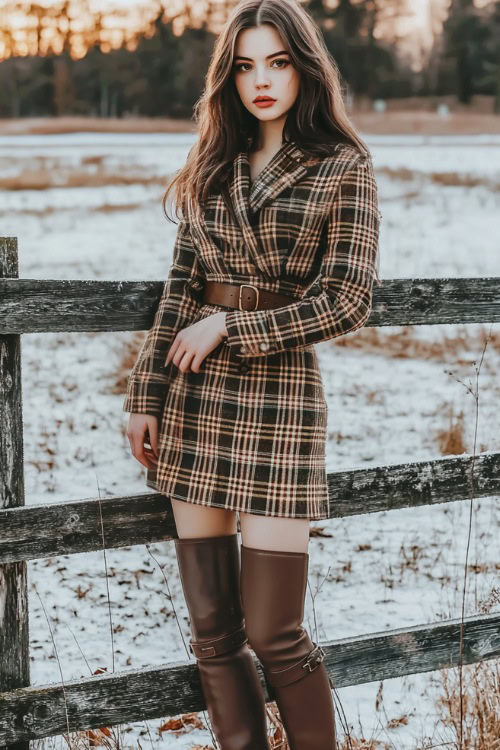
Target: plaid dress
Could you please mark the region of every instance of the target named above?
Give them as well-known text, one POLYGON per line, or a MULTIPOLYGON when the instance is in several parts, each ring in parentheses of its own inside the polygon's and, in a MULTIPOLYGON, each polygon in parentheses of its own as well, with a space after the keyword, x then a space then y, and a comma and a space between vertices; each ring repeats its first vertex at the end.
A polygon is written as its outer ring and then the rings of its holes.
POLYGON ((314 344, 352 332, 365 324, 371 311, 373 281, 378 278, 378 241, 380 217, 372 159, 345 143, 338 143, 332 155, 311 159, 296 141, 286 141, 251 184, 248 150, 240 151, 235 158, 229 189, 238 222, 233 221, 219 193, 208 196, 202 216, 179 224, 169 273, 151 329, 129 377, 123 411, 156 415, 159 421, 158 464, 153 486, 158 492, 195 504, 264 515, 316 520, 328 518, 328 496, 325 460, 328 408, 314 344), (164 367, 168 350, 178 331, 218 311, 225 311, 228 336, 203 360, 199 372, 182 373, 172 361, 164 367), (202 302, 205 280, 249 285, 294 297, 289 305, 269 310, 243 311, 202 302))

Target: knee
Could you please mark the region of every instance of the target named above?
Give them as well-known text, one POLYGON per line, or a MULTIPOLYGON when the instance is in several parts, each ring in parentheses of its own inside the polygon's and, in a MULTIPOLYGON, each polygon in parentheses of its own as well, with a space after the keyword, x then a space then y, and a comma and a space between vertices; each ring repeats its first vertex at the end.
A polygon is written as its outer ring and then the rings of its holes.
POLYGON ((245 610, 245 629, 249 644, 259 658, 262 654, 268 650, 273 638, 273 630, 269 627, 269 623, 265 621, 265 616, 257 617, 245 610))
POLYGON ((308 641, 308 636, 301 624, 294 624, 276 623, 275 612, 273 618, 268 617, 265 612, 245 614, 245 629, 249 644, 264 666, 285 659, 301 648, 304 640, 308 641))

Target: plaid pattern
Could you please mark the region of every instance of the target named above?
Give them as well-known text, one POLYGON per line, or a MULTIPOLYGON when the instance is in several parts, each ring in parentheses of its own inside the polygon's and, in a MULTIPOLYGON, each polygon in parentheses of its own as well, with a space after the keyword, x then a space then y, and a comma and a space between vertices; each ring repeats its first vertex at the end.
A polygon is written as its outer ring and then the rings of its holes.
POLYGON ((204 284, 204 277, 185 222, 181 222, 178 228, 169 275, 164 287, 151 329, 148 333, 138 357, 129 375, 126 399, 123 406, 123 411, 148 414, 161 417, 165 398, 165 394, 169 379, 163 367, 167 351, 177 332, 190 325, 192 318, 199 306, 199 296, 204 284))
POLYGON ((314 344, 360 328, 370 315, 373 280, 378 278, 378 234, 380 217, 372 159, 346 144, 338 144, 334 154, 321 159, 308 157, 295 141, 284 143, 251 185, 248 152, 242 151, 235 157, 230 192, 238 223, 231 220, 220 194, 214 193, 206 199, 203 214, 179 226, 171 268, 152 328, 130 375, 124 410, 157 415, 160 422, 157 491, 196 504, 273 516, 320 519, 329 517, 325 459, 328 408, 314 344), (181 373, 172 361, 164 368, 168 349, 179 330, 207 316, 225 310, 228 335, 204 360, 199 373, 181 373), (238 284, 249 284, 296 298, 291 304, 271 310, 241 311, 201 302, 205 279, 238 284))

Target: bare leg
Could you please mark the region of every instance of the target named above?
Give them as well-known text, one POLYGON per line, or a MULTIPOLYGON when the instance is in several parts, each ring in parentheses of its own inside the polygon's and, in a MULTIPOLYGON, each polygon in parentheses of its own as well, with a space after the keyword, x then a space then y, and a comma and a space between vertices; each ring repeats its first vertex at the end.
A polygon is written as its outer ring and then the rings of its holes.
POLYGON ((247 547, 265 550, 300 552, 307 552, 308 548, 310 523, 309 519, 299 519, 264 516, 239 512, 242 537, 242 543, 247 547))
POLYGON ((172 506, 179 538, 188 538, 229 535, 237 533, 236 516, 236 512, 228 510, 198 505, 173 498, 171 498, 172 506))

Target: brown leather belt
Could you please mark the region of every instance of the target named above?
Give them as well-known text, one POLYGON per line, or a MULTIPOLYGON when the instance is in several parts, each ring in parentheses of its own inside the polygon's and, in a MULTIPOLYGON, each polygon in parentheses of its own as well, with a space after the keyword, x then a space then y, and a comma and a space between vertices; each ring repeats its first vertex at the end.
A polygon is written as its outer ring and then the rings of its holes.
POLYGON ((232 284, 213 281, 206 281, 203 299, 204 302, 246 311, 262 310, 276 308, 287 305, 296 300, 296 298, 291 296, 260 289, 250 284, 232 284))

